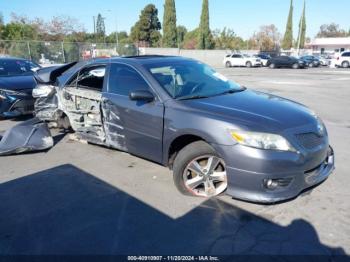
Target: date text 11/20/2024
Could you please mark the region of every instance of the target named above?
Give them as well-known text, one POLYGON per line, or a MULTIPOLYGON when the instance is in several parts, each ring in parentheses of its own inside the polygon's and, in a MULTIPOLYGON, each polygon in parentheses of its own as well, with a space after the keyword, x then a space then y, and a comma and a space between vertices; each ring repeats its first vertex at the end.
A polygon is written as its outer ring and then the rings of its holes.
POLYGON ((128 256, 128 261, 219 261, 219 258, 214 256, 128 256))

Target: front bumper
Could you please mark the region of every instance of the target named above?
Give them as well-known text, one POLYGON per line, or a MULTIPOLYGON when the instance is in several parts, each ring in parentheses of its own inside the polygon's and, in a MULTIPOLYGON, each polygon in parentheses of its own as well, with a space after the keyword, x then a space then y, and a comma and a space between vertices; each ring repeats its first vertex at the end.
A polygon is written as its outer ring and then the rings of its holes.
POLYGON ((23 115, 32 114, 34 109, 34 98, 33 98, 29 96, 24 96, 26 97, 0 97, 0 117, 4 118, 17 117, 23 115))
POLYGON ((319 184, 328 178, 335 168, 334 150, 328 146, 321 149, 308 155, 289 152, 280 152, 267 150, 263 150, 246 147, 240 145, 230 146, 219 146, 217 145, 213 147, 225 158, 228 183, 227 194, 235 198, 260 203, 274 203, 283 201, 297 197, 300 193, 309 188, 319 184), (278 186, 273 189, 268 189, 265 182, 271 180, 276 182, 278 186))

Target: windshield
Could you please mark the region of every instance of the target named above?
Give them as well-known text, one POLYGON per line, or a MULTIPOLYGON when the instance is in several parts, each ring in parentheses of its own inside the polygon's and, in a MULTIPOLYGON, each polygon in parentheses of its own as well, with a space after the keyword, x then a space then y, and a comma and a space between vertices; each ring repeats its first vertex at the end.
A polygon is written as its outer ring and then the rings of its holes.
POLYGON ((7 59, 0 59, 0 76, 12 76, 27 75, 31 74, 35 71, 40 68, 40 66, 30 61, 25 60, 7 59))
POLYGON ((208 66, 199 62, 193 61, 181 62, 175 62, 151 64, 146 66, 151 73, 158 82, 168 93, 172 97, 176 99, 186 99, 216 96, 221 94, 245 90, 241 86, 229 80, 225 77, 208 66))

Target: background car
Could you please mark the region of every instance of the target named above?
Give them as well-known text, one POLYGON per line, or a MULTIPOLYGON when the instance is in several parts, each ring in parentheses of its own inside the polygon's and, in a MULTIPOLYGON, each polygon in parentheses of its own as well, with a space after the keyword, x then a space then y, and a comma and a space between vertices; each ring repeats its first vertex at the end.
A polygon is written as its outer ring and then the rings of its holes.
POLYGON ((15 117, 32 113, 34 109, 34 99, 32 96, 32 89, 37 85, 32 73, 41 67, 37 64, 29 60, 14 58, 0 58, 0 118, 15 117))
POLYGON ((331 56, 327 55, 320 55, 315 57, 318 58, 320 62, 321 66, 329 66, 331 63, 331 58, 332 60, 331 56))
POLYGON ((305 62, 308 67, 319 67, 321 64, 319 59, 314 56, 310 55, 308 55, 300 57, 301 60, 305 62))
POLYGON ((305 62, 302 60, 298 59, 294 57, 286 56, 278 56, 270 59, 267 64, 268 67, 273 69, 274 68, 294 68, 292 69, 304 68, 307 66, 305 62))
POLYGON ((262 65, 263 66, 267 66, 268 61, 271 59, 271 56, 266 54, 256 54, 258 55, 254 55, 259 58, 260 58, 262 65))
POLYGON ((261 63, 261 59, 256 57, 250 56, 246 54, 233 54, 231 55, 227 55, 224 59, 224 64, 227 68, 230 67, 238 66, 247 67, 258 67, 262 65, 261 63))
POLYGON ((350 66, 350 53, 349 51, 341 53, 336 59, 335 62, 335 66, 338 67, 349 68, 350 66))

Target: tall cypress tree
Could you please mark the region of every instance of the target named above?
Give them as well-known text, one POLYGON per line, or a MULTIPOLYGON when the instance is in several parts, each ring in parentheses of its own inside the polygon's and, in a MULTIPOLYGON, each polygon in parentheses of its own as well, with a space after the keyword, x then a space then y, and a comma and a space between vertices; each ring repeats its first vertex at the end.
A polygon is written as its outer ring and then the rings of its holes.
POLYGON ((291 49, 293 45, 293 0, 291 0, 289 14, 284 37, 282 44, 282 48, 286 50, 289 49, 291 49))
POLYGON ((305 0, 304 2, 304 6, 301 19, 300 18, 299 28, 299 32, 297 44, 298 45, 300 45, 296 47, 299 48, 303 49, 305 45, 306 29, 306 23, 305 8, 306 10, 305 4, 305 0))
POLYGON ((209 5, 208 0, 203 0, 201 18, 199 28, 199 34, 197 48, 200 49, 211 49, 213 48, 215 44, 210 30, 209 21, 209 5))
POLYGON ((159 46, 159 43, 161 39, 161 35, 159 31, 161 28, 161 24, 158 18, 158 10, 154 4, 148 4, 141 12, 139 19, 131 29, 130 38, 135 42, 144 42, 148 43, 151 47, 155 47, 159 46))
POLYGON ((177 34, 176 17, 176 13, 175 0, 165 0, 164 8, 163 27, 163 37, 162 42, 164 47, 176 47, 177 45, 177 34))
POLYGON ((100 13, 99 13, 97 17, 96 28, 96 32, 99 37, 104 37, 105 35, 105 26, 104 19, 100 13))

